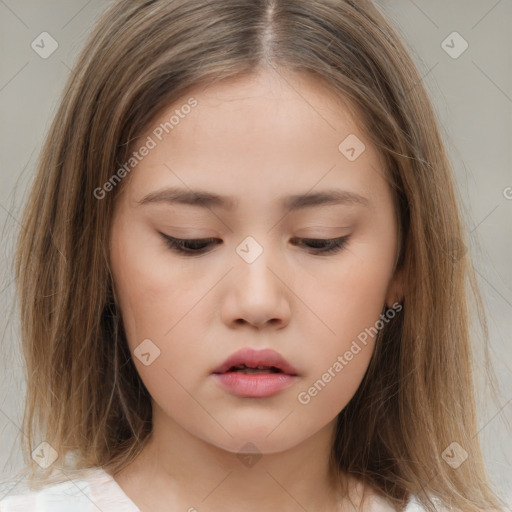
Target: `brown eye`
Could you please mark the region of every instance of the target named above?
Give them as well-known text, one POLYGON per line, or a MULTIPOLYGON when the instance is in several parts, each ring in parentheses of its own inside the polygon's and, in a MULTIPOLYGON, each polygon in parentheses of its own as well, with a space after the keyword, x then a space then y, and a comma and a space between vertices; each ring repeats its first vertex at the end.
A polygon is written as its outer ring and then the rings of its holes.
MULTIPOLYGON (((181 254, 192 255, 202 254, 206 252, 209 247, 216 244, 222 243, 222 240, 213 238, 197 239, 181 239, 172 237, 161 233, 166 243, 170 249, 181 254)), ((333 254, 341 250, 346 244, 348 240, 349 236, 339 237, 340 238, 328 239, 300 238, 293 238, 292 241, 300 241, 297 245, 301 245, 309 249, 315 254, 333 254)))
POLYGON ((330 254, 335 253, 341 250, 346 244, 350 236, 341 237, 332 239, 325 239, 303 238, 301 239, 297 238, 292 240, 298 240, 301 242, 300 245, 303 245, 313 250, 314 253, 325 254, 330 254))
POLYGON ((213 244, 220 243, 223 241, 214 238, 196 239, 181 239, 175 238, 165 234, 161 233, 165 241, 170 248, 175 251, 184 254, 200 254, 206 252, 205 249, 206 249, 213 244))

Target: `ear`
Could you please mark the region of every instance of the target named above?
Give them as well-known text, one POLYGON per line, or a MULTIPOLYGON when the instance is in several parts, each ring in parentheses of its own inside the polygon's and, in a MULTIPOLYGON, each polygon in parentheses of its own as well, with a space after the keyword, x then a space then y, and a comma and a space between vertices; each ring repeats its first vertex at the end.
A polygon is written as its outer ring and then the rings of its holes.
POLYGON ((388 286, 386 297, 386 306, 390 307, 396 302, 401 302, 404 297, 404 273, 403 268, 398 268, 400 269, 395 269, 393 276, 388 286))

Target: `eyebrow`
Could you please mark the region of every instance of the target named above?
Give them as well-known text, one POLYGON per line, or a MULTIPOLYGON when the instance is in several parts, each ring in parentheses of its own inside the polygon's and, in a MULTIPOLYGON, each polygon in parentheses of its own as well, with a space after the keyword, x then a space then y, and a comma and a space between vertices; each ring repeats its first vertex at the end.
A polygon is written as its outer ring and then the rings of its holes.
MULTIPOLYGON (((179 188, 166 188, 150 193, 137 202, 141 205, 155 203, 182 204, 196 206, 211 209, 233 210, 238 204, 238 200, 232 197, 219 195, 212 192, 200 190, 187 190, 179 188)), ((353 192, 336 189, 329 189, 316 192, 292 195, 284 198, 281 203, 282 209, 291 211, 327 205, 355 204, 370 208, 370 201, 365 197, 353 192)))

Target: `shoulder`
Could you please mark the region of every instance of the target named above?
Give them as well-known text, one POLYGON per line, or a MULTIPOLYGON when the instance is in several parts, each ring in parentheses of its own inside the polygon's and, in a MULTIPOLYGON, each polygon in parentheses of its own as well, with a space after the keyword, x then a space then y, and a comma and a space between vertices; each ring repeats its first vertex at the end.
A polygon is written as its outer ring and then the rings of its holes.
MULTIPOLYGON (((366 508, 362 509, 369 512, 399 512, 386 498, 375 494, 366 502, 366 508)), ((427 509, 417 501, 415 497, 412 497, 407 503, 402 512, 427 512, 427 509)), ((436 504, 436 510, 439 512, 448 512, 437 503, 436 504)))
MULTIPOLYGON (((351 480, 351 495, 356 498, 356 503, 359 508, 364 494, 364 502, 362 510, 365 512, 398 512, 399 509, 395 508, 393 505, 385 496, 369 486, 365 486, 360 480, 351 480)), ((402 512, 426 512, 426 510, 417 499, 414 495, 408 501, 402 512)), ((447 512, 447 510, 441 506, 437 499, 432 498, 436 506, 437 512, 447 512)))
POLYGON ((354 511, 358 510, 362 510, 365 512, 398 512, 383 494, 378 493, 376 489, 368 485, 367 485, 357 478, 351 475, 346 475, 349 483, 349 493, 348 497, 350 501, 354 511))
POLYGON ((70 512, 96 512, 100 510, 104 512, 140 512, 122 491, 113 478, 101 468, 92 468, 83 472, 83 476, 70 479, 56 484, 50 485, 36 491, 27 491, 22 494, 15 494, 11 492, 0 501, 0 512, 70 512))
MULTIPOLYGON (((427 509, 419 502, 414 495, 409 501, 406 508, 405 508, 404 512, 427 512, 427 509)), ((443 506, 439 499, 433 496, 432 495, 431 499, 435 506, 438 512, 448 512, 448 509, 443 506)))
POLYGON ((87 480, 77 479, 67 481, 48 486, 42 489, 35 491, 26 491, 22 494, 9 494, 0 501, 0 512, 37 512, 56 511, 65 510, 62 507, 73 505, 73 511, 80 512, 88 512, 92 510, 91 505, 92 494, 91 485, 87 480))

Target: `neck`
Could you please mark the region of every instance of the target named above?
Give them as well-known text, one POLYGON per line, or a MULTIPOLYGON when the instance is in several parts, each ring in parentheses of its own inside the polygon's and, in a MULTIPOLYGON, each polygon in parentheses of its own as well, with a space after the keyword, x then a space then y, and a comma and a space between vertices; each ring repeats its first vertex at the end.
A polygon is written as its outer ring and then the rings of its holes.
POLYGON ((335 477, 329 465, 329 459, 334 429, 334 421, 297 446, 279 453, 252 454, 234 453, 227 451, 194 436, 168 418, 164 422, 154 421, 152 435, 138 457, 114 477, 128 496, 143 512, 150 511, 155 512, 172 510, 197 511, 205 512, 222 510, 228 512, 243 510, 249 512, 297 511, 310 510, 331 512, 339 510, 341 476, 335 477))

